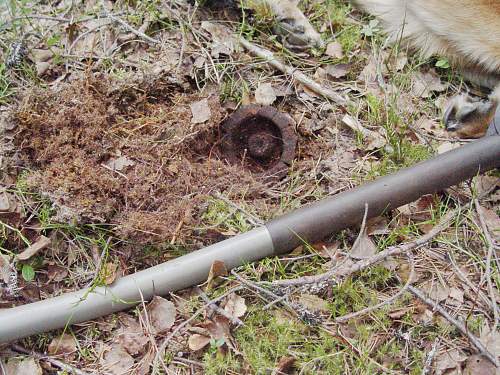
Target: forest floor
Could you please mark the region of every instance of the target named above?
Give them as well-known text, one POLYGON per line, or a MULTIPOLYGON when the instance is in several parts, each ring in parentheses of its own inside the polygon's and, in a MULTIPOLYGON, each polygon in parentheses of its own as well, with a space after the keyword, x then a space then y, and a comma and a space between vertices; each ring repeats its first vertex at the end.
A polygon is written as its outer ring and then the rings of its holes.
MULTIPOLYGON (((466 90, 479 94, 440 56, 424 59, 398 45, 390 45, 379 23, 342 0, 305 0, 299 4, 325 42, 325 47, 298 52, 287 48, 273 32, 276 21, 267 8, 248 1, 222 7, 196 6, 182 0, 112 1, 0 1, 0 308, 10 308, 84 288, 110 285, 122 277, 242 233, 304 205, 334 195, 467 143, 445 131, 440 119, 449 98, 466 90), (272 105, 287 118, 297 139, 293 160, 283 173, 267 176, 276 158, 264 163, 252 161, 244 153, 236 163, 223 146, 221 125, 234 111, 250 104, 272 105), (347 101, 343 106, 281 71, 240 43, 241 39, 272 52, 277 59, 347 101)), ((499 374, 492 361, 500 358, 499 308, 500 292, 500 177, 496 170, 399 208, 315 243, 304 243, 289 254, 244 265, 229 272, 215 263, 205 284, 145 301, 130 310, 0 345, 0 375, 45 374, 499 374), (391 248, 400 253, 350 273, 354 265, 391 248), (303 277, 327 273, 330 278, 309 284, 303 277)))

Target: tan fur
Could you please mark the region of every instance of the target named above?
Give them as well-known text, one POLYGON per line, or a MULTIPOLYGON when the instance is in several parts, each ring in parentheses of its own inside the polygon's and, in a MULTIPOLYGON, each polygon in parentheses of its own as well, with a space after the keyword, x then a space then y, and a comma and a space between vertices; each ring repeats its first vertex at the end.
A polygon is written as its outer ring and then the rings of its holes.
POLYGON ((403 40, 420 51, 427 57, 434 54, 447 56, 451 62, 463 69, 469 79, 483 83, 489 80, 488 85, 492 86, 497 82, 500 75, 500 1, 496 0, 355 0, 354 3, 383 21, 385 28, 390 34, 394 41, 403 40))

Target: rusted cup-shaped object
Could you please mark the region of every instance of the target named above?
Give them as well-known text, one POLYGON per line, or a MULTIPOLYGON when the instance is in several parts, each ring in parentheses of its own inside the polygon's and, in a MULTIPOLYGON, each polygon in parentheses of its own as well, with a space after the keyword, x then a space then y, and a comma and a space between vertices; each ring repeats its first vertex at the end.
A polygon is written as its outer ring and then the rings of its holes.
POLYGON ((227 118, 222 125, 222 149, 224 157, 231 163, 239 164, 253 172, 267 176, 284 177, 294 157, 297 141, 293 126, 294 122, 291 117, 278 111, 273 106, 249 105, 240 108, 227 118))

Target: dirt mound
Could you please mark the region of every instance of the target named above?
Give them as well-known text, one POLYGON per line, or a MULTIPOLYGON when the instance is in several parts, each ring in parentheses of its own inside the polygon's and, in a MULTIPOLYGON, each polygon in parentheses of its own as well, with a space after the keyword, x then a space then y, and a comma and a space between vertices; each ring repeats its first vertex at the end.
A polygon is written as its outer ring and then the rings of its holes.
POLYGON ((57 209, 57 219, 61 221, 104 223, 114 224, 120 237, 142 243, 163 242, 188 236, 193 226, 199 225, 198 212, 201 204, 212 191, 256 187, 260 185, 250 173, 228 164, 217 156, 219 137, 218 127, 225 114, 219 103, 217 93, 200 94, 187 92, 178 85, 161 80, 133 82, 124 82, 100 76, 72 82, 56 90, 34 91, 27 95, 14 117, 18 125, 15 141, 20 160, 33 171, 27 176, 29 185, 52 201, 57 209), (202 123, 193 124, 190 105, 205 98, 210 109, 210 119, 202 123))

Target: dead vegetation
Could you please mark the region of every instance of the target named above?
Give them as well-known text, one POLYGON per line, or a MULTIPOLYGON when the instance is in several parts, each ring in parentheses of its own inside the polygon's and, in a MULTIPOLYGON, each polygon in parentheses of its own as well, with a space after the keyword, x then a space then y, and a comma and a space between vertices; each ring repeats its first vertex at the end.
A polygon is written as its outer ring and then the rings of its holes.
MULTIPOLYGON (((3 115, 0 275, 0 305, 5 308, 93 285, 109 285, 122 276, 250 229, 273 217, 460 145, 438 123, 445 100, 464 86, 442 58, 424 61, 397 46, 387 47, 379 25, 340 0, 304 1, 300 4, 327 43, 324 49, 297 53, 286 48, 272 33, 272 18, 265 8, 236 7, 216 9, 192 6, 181 0, 168 2, 59 2, 9 6, 0 34, 10 43, 22 39, 27 50, 2 43, 2 58, 13 66, 0 65, 0 99, 3 115), (238 164, 229 164, 220 148, 220 123, 239 106, 252 103, 270 104, 293 118, 298 139, 296 157, 286 176, 269 181, 238 164), (272 64, 257 50, 240 48, 239 37, 271 51, 281 64, 272 64)), ((247 374, 495 374, 493 363, 500 355, 498 327, 499 277, 499 186, 498 171, 405 206, 318 243, 301 246, 288 255, 267 259, 227 272, 221 264, 214 264, 206 284, 143 303, 135 309, 0 347, 0 369, 10 374, 72 373, 81 374, 247 374)))

